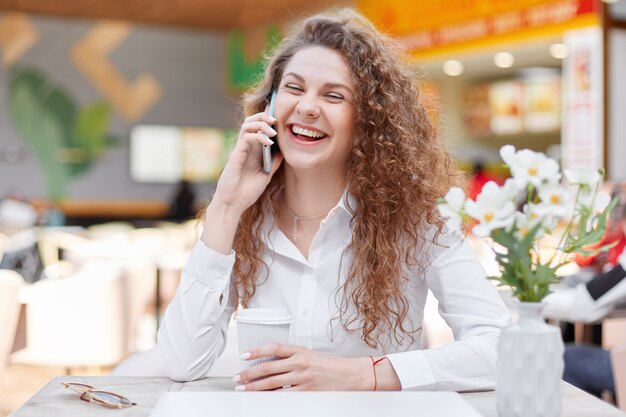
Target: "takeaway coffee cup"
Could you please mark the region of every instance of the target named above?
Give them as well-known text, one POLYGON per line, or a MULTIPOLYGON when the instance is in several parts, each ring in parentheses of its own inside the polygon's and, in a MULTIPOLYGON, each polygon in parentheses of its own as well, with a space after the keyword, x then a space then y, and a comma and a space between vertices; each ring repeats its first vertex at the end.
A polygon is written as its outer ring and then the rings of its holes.
MULTIPOLYGON (((291 317, 287 311, 278 309, 262 308, 251 308, 241 310, 237 313, 236 318, 238 332, 239 354, 243 354, 253 348, 273 343, 288 343, 291 317)), ((241 360, 242 370, 266 361, 277 359, 277 357, 273 356, 256 359, 249 361, 241 360)))

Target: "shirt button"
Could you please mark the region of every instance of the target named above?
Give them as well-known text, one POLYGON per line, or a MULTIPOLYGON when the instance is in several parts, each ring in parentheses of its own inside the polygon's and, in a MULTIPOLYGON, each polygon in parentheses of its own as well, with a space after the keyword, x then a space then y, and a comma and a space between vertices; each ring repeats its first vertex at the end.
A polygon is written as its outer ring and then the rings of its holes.
POLYGON ((302 316, 304 317, 308 317, 310 314, 310 309, 306 308, 302 310, 302 316))
POLYGON ((228 271, 228 269, 226 268, 221 268, 219 271, 220 275, 225 276, 227 275, 228 271))

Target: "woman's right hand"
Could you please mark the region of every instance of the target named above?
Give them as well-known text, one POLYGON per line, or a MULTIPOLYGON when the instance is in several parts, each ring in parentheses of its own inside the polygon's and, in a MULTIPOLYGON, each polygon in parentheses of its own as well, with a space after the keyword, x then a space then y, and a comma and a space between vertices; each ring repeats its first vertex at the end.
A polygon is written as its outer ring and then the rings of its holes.
POLYGON ((270 127, 276 120, 264 112, 252 115, 246 118, 240 130, 237 142, 227 162, 218 182, 215 194, 205 213, 204 228, 201 239, 206 246, 224 254, 231 253, 235 234, 240 218, 244 211, 254 203, 264 191, 283 160, 283 155, 279 152, 273 156, 273 163, 271 172, 267 175, 263 170, 261 145, 271 145, 272 141, 267 136, 274 137, 277 133, 270 127))
POLYGON ((258 199, 269 183, 272 177, 282 162, 283 158, 279 151, 274 155, 272 169, 268 175, 263 170, 261 145, 270 145, 274 142, 267 138, 275 137, 276 133, 271 126, 276 120, 264 111, 247 117, 241 127, 236 144, 219 179, 214 197, 211 204, 218 204, 232 213, 239 216, 258 199))

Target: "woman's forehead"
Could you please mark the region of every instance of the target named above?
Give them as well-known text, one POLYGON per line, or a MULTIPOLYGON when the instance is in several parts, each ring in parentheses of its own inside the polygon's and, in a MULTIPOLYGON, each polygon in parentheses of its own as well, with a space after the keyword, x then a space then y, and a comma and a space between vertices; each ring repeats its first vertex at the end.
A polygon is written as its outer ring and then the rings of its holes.
POLYGON ((310 83, 333 84, 343 84, 350 88, 352 85, 352 75, 350 69, 346 63, 345 58, 338 52, 332 49, 321 47, 310 47, 301 50, 294 54, 285 67, 283 74, 283 78, 290 76, 301 79, 305 82, 310 83))

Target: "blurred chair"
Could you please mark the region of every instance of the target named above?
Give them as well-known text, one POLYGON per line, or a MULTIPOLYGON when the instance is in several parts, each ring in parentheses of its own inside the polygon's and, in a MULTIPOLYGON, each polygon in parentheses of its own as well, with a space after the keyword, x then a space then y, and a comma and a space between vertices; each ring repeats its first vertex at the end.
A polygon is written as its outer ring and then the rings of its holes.
POLYGON ((149 301, 154 301, 157 329, 160 318, 161 306, 169 303, 178 285, 180 275, 189 255, 185 233, 177 226, 169 226, 162 228, 142 228, 127 232, 128 239, 133 252, 150 258, 154 264, 156 269, 155 289, 151 292, 156 296, 149 301))
MULTIPOLYGON (((166 376, 161 363, 161 358, 156 347, 143 352, 135 353, 117 366, 111 373, 115 376, 141 376, 145 377, 166 376)), ((227 343, 223 353, 215 362, 212 367, 207 376, 231 377, 240 372, 241 369, 240 364, 236 323, 232 318, 228 330, 227 343)))
POLYGON ((619 346, 614 347, 611 351, 612 365, 614 377, 616 401, 616 404, 621 410, 626 411, 626 343, 619 346))
POLYGON ((193 219, 180 224, 167 222, 160 222, 156 224, 157 228, 167 233, 170 238, 183 245, 183 250, 190 251, 200 237, 202 223, 195 219, 193 219))
POLYGON ((24 364, 53 365, 69 368, 92 366, 114 366, 136 350, 139 325, 147 304, 154 294, 156 270, 153 262, 147 256, 135 256, 124 259, 86 261, 79 271, 68 277, 45 280, 22 290, 21 301, 26 304, 27 320, 27 348, 13 355, 15 362, 24 364))
POLYGON ((131 244, 133 245, 135 250, 138 250, 153 257, 157 256, 167 249, 168 249, 168 236, 166 231, 155 228, 139 228, 127 232, 126 236, 131 244))
POLYGON ((127 293, 124 274, 121 266, 113 262, 94 261, 87 264, 78 272, 65 278, 43 280, 22 289, 19 300, 26 305, 26 348, 13 354, 12 359, 13 363, 46 366, 59 366, 68 369, 79 367, 112 366, 118 363, 129 354, 127 327, 128 323, 128 307, 124 304, 127 293))
POLYGON ((190 248, 199 240, 203 230, 203 221, 199 219, 191 219, 181 224, 182 227, 186 234, 187 238, 190 243, 190 248))
POLYGON ((39 230, 38 243, 38 247, 45 267, 56 264, 60 261, 60 251, 70 251, 74 248, 84 245, 89 241, 84 237, 85 229, 81 227, 55 227, 53 228, 42 228, 39 230))
POLYGON ((610 350, 618 346, 626 344, 626 308, 621 307, 615 309, 602 320, 602 347, 607 350, 610 350))
POLYGON ((0 233, 0 261, 1 261, 5 251, 9 244, 9 237, 2 233, 0 233))
POLYGON ((33 206, 19 197, 15 198, 10 196, 5 198, 0 198, 0 227, 2 230, 14 232, 31 228, 37 223, 37 212, 33 206))
POLYGON ((157 269, 157 284, 155 302, 155 313, 157 324, 157 331, 160 320, 160 316, 165 310, 173 298, 178 287, 184 267, 189 257, 189 252, 180 252, 176 253, 167 253, 157 259, 156 263, 157 269))
POLYGON ((622 308, 618 308, 602 320, 602 348, 611 351, 612 366, 615 386, 615 401, 617 406, 626 412, 626 309, 622 308))
POLYGON ((20 306, 18 301, 18 297, 20 290, 24 285, 24 280, 18 273, 10 270, 0 270, 0 377, 2 375, 12 348, 19 316, 20 306))
POLYGON ((0 268, 13 270, 19 273, 27 283, 32 283, 41 279, 44 266, 39 252, 37 246, 37 231, 34 227, 17 231, 8 235, 8 241, 3 251, 3 255, 0 261, 0 268))
POLYGON ((125 323, 126 338, 128 342, 128 352, 131 353, 137 351, 137 343, 140 325, 148 304, 153 300, 156 288, 156 266, 152 259, 144 255, 139 255, 125 260, 121 264, 125 274, 125 283, 126 289, 124 298, 126 307, 126 315, 127 319, 125 323))
POLYGON ((74 244, 69 246, 64 249, 64 259, 68 261, 77 268, 86 263, 95 260, 118 260, 127 258, 134 255, 132 246, 126 235, 117 235, 104 239, 86 239, 81 243, 74 244))
POLYGON ((90 226, 86 229, 88 237, 95 239, 106 239, 119 236, 122 236, 135 228, 131 223, 125 222, 119 222, 112 222, 90 226))

